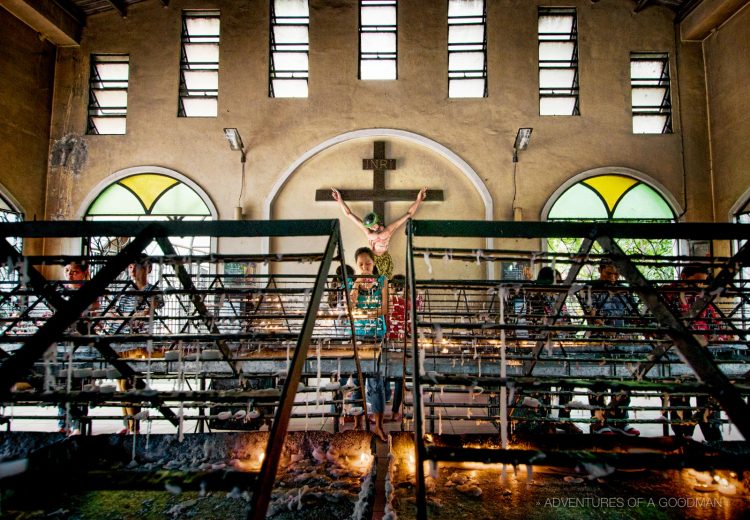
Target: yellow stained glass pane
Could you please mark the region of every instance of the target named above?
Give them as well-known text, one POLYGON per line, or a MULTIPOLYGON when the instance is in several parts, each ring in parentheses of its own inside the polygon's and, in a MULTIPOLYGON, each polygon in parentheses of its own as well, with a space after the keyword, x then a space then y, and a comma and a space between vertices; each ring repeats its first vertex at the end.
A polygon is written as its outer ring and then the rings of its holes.
POLYGON ((123 179, 118 182, 131 190, 139 197, 147 211, 150 212, 154 201, 167 189, 178 183, 176 179, 164 175, 156 174, 137 174, 123 179))
POLYGON ((605 201, 607 205, 609 213, 612 213, 618 201, 627 190, 638 182, 636 179, 620 175, 601 175, 587 179, 582 182, 588 185, 598 192, 605 201))

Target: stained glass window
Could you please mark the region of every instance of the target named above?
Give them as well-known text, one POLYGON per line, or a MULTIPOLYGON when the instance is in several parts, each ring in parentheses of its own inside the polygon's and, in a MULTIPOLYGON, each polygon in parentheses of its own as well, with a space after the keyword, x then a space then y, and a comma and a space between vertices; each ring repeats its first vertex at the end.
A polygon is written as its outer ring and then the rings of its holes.
MULTIPOLYGON (((205 202, 191 187, 168 175, 153 173, 141 173, 125 177, 111 184, 103 190, 90 206, 86 214, 86 220, 188 220, 199 221, 211 219, 211 213, 205 202)), ((171 237, 171 241, 180 254, 189 254, 193 253, 206 254, 210 251, 210 240, 206 237, 171 237)), ((89 246, 92 254, 116 254, 125 244, 115 237, 94 237, 89 246)))
MULTIPOLYGON (((652 187, 633 177, 619 174, 605 174, 587 178, 571 186, 562 193, 554 203, 548 214, 548 221, 588 221, 673 222, 675 218, 674 212, 661 194, 652 187)), ((674 255, 676 246, 675 240, 620 239, 616 242, 629 254, 641 254, 656 257, 674 255)), ((563 253, 576 253, 581 243, 581 239, 554 238, 547 241, 548 250, 563 253)), ((643 273, 649 278, 664 279, 674 276, 674 268, 655 266, 643 273)), ((593 269, 580 274, 585 278, 593 278, 597 276, 593 269)), ((592 251, 596 253, 602 251, 596 246, 592 251)))

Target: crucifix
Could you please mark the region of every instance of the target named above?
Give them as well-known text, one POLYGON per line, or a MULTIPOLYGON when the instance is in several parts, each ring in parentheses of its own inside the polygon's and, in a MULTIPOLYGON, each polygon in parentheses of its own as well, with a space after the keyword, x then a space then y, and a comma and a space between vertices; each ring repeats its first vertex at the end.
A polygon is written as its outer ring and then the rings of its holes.
MULTIPOLYGON (((396 160, 385 158, 385 141, 374 141, 374 147, 373 158, 366 158, 362 160, 363 164, 362 170, 373 170, 373 188, 369 190, 340 190, 342 196, 347 202, 358 201, 373 201, 373 211, 385 220, 385 203, 396 201, 413 201, 420 190, 391 190, 385 189, 385 171, 396 169, 396 160)), ((332 201, 331 189, 316 189, 315 201, 332 201)), ((425 200, 432 201, 444 201, 443 190, 429 189, 425 200)))

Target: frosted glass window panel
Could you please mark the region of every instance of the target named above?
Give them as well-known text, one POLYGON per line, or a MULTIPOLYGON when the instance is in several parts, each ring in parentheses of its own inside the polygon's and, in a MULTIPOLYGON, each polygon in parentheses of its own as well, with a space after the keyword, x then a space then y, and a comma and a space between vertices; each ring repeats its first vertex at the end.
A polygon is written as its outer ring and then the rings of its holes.
POLYGON ((539 77, 540 85, 540 89, 550 90, 548 89, 569 91, 573 88, 575 77, 575 70, 571 69, 540 69, 539 77))
POLYGON ((302 26, 280 25, 275 25, 273 29, 275 41, 276 44, 288 44, 290 43, 304 45, 306 49, 308 42, 308 26, 302 26))
POLYGON ((448 7, 448 17, 456 17, 473 16, 482 17, 484 13, 484 0, 449 0, 448 7))
POLYGON ((192 41, 196 41, 196 38, 204 37, 208 39, 212 38, 215 39, 219 37, 220 33, 220 20, 218 17, 218 12, 216 12, 216 17, 206 18, 202 17, 188 16, 185 17, 185 26, 188 34, 191 38, 192 41))
POLYGON ((103 80, 123 80, 127 82, 129 75, 129 63, 97 63, 96 68, 99 78, 103 80))
POLYGON ((484 54, 474 52, 470 53, 459 52, 449 54, 449 68, 450 72, 472 70, 483 70, 484 66, 484 54))
POLYGON ((667 92, 667 88, 639 88, 637 89, 633 89, 632 94, 632 104, 635 109, 636 106, 640 110, 648 109, 648 106, 658 110, 662 103, 664 102, 667 92))
POLYGON ((182 97, 181 100, 184 108, 185 116, 190 117, 213 117, 217 116, 217 107, 218 103, 216 98, 184 97, 182 97))
POLYGON ((214 93, 214 96, 218 91, 218 73, 213 71, 185 71, 184 78, 187 89, 191 91, 210 91, 214 93))
POLYGON ((361 60, 361 79, 366 80, 391 80, 396 79, 396 60, 361 60))
POLYGON ((184 44, 184 49, 186 61, 190 63, 200 63, 202 67, 205 64, 210 67, 214 67, 218 69, 219 53, 219 48, 218 44, 184 44))
POLYGON ((453 79, 449 80, 449 98, 480 98, 484 97, 485 89, 485 78, 480 78, 478 79, 453 79))
POLYGON ((541 64, 542 67, 547 66, 573 65, 574 56, 576 45, 572 42, 540 42, 539 47, 539 58, 540 62, 553 61, 558 63, 541 64), (560 62, 565 62, 562 65, 560 62))
POLYGON ((397 22, 396 17, 396 6, 363 6, 361 9, 361 23, 362 27, 375 26, 395 26, 397 22))
POLYGON ((538 30, 540 39, 557 39, 563 36, 569 36, 573 29, 573 25, 574 17, 570 15, 539 15, 538 30), (552 33, 552 36, 545 36, 545 33, 552 33))
POLYGON ((97 117, 95 116, 90 118, 92 124, 98 134, 117 135, 122 135, 126 134, 126 117, 97 117))
POLYGON ((577 98, 572 96, 570 97, 544 97, 540 99, 540 115, 574 115, 577 98))
POLYGON ((127 90, 93 90, 92 93, 96 104, 100 109, 109 108, 117 108, 121 113, 125 113, 127 106, 127 90))
POLYGON ((299 80, 295 79, 272 79, 274 93, 275 97, 284 98, 303 98, 308 97, 308 86, 307 81, 303 79, 299 80))
POLYGON ((482 44, 484 40, 484 34, 485 30, 484 25, 480 25, 476 26, 472 25, 453 25, 449 27, 448 36, 450 44, 468 44, 466 43, 482 44))
POLYGON ((308 1, 306 0, 274 0, 274 6, 276 17, 309 17, 308 1))
POLYGON ((396 53, 396 33, 374 32, 366 32, 361 34, 361 53, 396 53))
POLYGON ((660 134, 664 133, 667 116, 661 115, 633 115, 633 134, 660 134))
POLYGON ((664 71, 664 66, 663 62, 653 61, 631 60, 631 78, 636 79, 636 78, 643 79, 650 78, 660 80, 664 71))
POLYGON ((299 71, 307 76, 308 64, 308 54, 304 52, 297 53, 279 52, 275 52, 273 55, 273 62, 274 68, 277 74, 283 71, 299 71))

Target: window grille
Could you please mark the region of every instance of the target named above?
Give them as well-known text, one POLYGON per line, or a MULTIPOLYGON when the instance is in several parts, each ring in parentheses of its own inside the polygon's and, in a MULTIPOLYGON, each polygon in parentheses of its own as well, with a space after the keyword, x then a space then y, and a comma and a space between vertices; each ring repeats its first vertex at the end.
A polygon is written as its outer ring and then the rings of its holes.
POLYGON ((360 0, 359 5, 360 20, 359 29, 359 49, 360 53, 359 68, 359 80, 397 80, 397 0, 360 0))
POLYGON ((309 8, 307 0, 271 0, 271 20, 269 54, 269 97, 308 97, 309 59, 309 8))
POLYGON ((672 133, 672 110, 670 96, 669 58, 667 53, 631 53, 630 64, 632 103, 633 133, 640 134, 661 134, 672 133))
POLYGON ((127 99, 129 70, 129 56, 120 54, 111 55, 93 54, 90 61, 89 94, 87 134, 92 135, 117 134, 126 134, 127 99))
POLYGON ((468 98, 487 97, 487 50, 486 27, 486 8, 484 0, 448 0, 448 58, 449 98, 468 98))
POLYGON ((579 85, 577 16, 575 8, 538 8, 539 79, 540 115, 580 115, 579 102, 579 85))
POLYGON ((218 86, 220 23, 219 10, 184 10, 182 21, 179 100, 178 117, 216 117, 218 112, 218 86))

